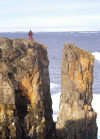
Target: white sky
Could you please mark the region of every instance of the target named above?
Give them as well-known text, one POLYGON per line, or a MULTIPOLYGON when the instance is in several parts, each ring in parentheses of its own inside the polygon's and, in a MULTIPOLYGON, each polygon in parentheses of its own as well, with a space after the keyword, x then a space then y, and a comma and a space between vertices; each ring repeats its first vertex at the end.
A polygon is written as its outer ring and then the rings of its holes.
POLYGON ((85 1, 79 0, 3 0, 5 1, 0 0, 0 32, 5 31, 27 31, 30 29, 32 29, 36 31, 45 31, 64 30, 62 31, 69 30, 100 30, 100 0, 83 0, 85 1))

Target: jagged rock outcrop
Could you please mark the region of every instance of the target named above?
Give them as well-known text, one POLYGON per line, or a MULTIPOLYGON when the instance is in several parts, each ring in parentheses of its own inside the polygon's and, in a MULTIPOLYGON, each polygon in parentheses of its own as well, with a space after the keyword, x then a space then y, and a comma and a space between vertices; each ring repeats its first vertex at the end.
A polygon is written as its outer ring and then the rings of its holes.
POLYGON ((46 47, 38 43, 24 39, 17 39, 13 40, 4 38, 0 38, 0 139, 44 139, 50 137, 51 127, 53 127, 52 112, 52 103, 50 93, 50 81, 49 77, 48 68, 49 60, 48 62, 46 47))
POLYGON ((0 139, 97 139, 97 135, 96 114, 91 106, 92 96, 93 67, 94 57, 89 53, 83 50, 79 49, 72 44, 67 43, 64 47, 63 52, 62 64, 61 79, 61 93, 60 108, 58 118, 56 125, 56 134, 54 125, 52 118, 52 103, 50 93, 50 82, 48 68, 49 61, 48 60, 46 47, 38 43, 24 39, 19 39, 11 40, 13 39, 0 38, 0 139))
POLYGON ((92 97, 92 91, 93 73, 94 57, 89 53, 76 47, 75 46, 75 45, 68 43, 66 43, 63 50, 62 64, 61 75, 61 91, 60 106, 58 118, 56 125, 56 131, 58 138, 63 139, 97 139, 97 131, 96 118, 96 114, 93 109, 91 105, 92 97))

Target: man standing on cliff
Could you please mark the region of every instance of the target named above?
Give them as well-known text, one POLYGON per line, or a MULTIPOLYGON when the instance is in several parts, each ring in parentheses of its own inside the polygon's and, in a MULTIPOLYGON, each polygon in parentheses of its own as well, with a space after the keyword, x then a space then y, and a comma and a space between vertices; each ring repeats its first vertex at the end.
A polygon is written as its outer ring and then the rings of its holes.
POLYGON ((30 29, 28 36, 29 36, 29 40, 33 40, 33 36, 32 38, 33 34, 33 33, 30 29))

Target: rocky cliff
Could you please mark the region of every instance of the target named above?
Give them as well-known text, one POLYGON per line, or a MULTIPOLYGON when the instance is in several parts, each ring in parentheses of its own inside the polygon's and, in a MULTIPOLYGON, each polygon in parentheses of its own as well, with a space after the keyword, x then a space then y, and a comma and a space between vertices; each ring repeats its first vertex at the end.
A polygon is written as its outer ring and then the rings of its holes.
POLYGON ((52 114, 52 103, 50 93, 50 82, 48 70, 48 66, 49 62, 47 56, 47 52, 46 47, 39 44, 35 42, 24 39, 18 39, 12 40, 10 39, 0 38, 0 139, 43 139, 48 138, 49 135, 50 137, 51 127, 53 127, 52 114))
POLYGON ((52 119, 52 104, 50 92, 50 82, 48 68, 49 60, 48 60, 46 47, 38 43, 24 39, 19 39, 11 40, 13 39, 0 38, 0 139, 97 139, 96 113, 94 111, 91 105, 92 99, 92 91, 93 71, 93 67, 94 57, 89 53, 83 50, 79 49, 72 44, 67 43, 64 47, 63 52, 62 62, 61 77, 61 91, 60 108, 58 118, 56 125, 56 129, 54 123, 52 119))
POLYGON ((61 139, 97 139, 97 131, 96 118, 96 114, 93 109, 91 105, 92 99, 92 91, 93 73, 94 57, 89 53, 76 47, 75 45, 68 43, 66 43, 63 50, 62 64, 61 75, 61 91, 60 106, 58 118, 56 125, 56 127, 57 137, 61 139))

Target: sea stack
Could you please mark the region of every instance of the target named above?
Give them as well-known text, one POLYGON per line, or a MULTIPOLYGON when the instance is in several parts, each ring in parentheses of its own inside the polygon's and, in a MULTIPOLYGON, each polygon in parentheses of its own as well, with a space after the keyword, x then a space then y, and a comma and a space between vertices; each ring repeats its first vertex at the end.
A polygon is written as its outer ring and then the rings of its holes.
POLYGON ((56 133, 58 138, 63 139, 97 139, 97 132, 96 117, 97 115, 93 109, 91 104, 93 96, 92 92, 93 72, 94 60, 94 56, 91 55, 91 53, 89 53, 76 47, 75 45, 70 43, 66 43, 64 46, 63 51, 62 61, 61 76, 61 90, 60 105, 58 117, 56 125, 56 133))
POLYGON ((17 39, 13 40, 4 38, 0 38, 0 139, 44 139, 48 137, 50 137, 51 127, 53 127, 52 112, 52 103, 50 93, 50 82, 48 68, 49 61, 47 57, 47 52, 46 47, 38 43, 24 39, 17 39))

